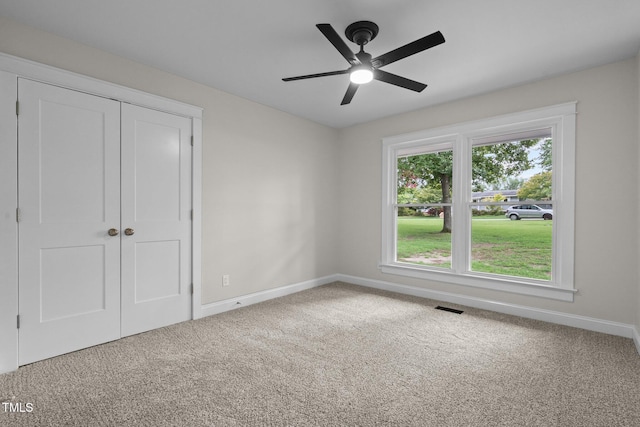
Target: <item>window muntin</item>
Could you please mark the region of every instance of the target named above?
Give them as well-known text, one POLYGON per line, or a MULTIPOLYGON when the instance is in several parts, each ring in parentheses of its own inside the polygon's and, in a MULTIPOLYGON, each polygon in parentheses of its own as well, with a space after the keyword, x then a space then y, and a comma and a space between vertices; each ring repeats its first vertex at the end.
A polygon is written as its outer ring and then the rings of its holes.
MULTIPOLYGON (((573 284, 574 229, 573 225, 575 172, 575 123, 576 103, 568 103, 555 106, 387 138, 383 140, 383 166, 382 255, 380 266, 383 273, 393 274, 545 297, 572 302, 575 290, 573 284), (395 197, 398 189, 397 162, 399 158, 443 150, 443 146, 453 152, 452 182, 456 183, 451 202, 452 231, 451 236, 451 266, 444 266, 403 262, 397 251, 398 209, 403 203, 395 197), (541 267, 543 275, 493 271, 494 265, 487 267, 478 264, 482 257, 481 252, 472 252, 474 234, 476 250, 482 243, 473 210, 477 208, 487 209, 499 206, 501 210, 515 205, 534 205, 553 211, 553 220, 520 220, 513 223, 544 223, 550 233, 552 270, 549 277, 547 264, 541 267), (513 193, 508 194, 504 201, 487 201, 475 191, 472 167, 473 149, 477 147, 540 138, 550 138, 553 142, 550 146, 552 169, 551 198, 518 201, 513 193)), ((543 243, 536 243, 538 252, 549 258, 549 238, 547 234, 543 243)), ((431 208, 431 204, 423 204, 425 209, 431 208)))

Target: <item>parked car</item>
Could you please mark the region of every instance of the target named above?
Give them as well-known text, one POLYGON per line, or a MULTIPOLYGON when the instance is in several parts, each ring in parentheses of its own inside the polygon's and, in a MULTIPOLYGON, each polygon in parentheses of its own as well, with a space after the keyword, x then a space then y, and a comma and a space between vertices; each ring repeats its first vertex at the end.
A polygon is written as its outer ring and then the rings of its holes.
POLYGON ((551 220, 553 217, 553 213, 552 209, 544 209, 537 205, 529 204, 524 205, 518 205, 510 206, 505 212, 506 217, 512 220, 519 220, 525 218, 541 218, 545 220, 551 220))

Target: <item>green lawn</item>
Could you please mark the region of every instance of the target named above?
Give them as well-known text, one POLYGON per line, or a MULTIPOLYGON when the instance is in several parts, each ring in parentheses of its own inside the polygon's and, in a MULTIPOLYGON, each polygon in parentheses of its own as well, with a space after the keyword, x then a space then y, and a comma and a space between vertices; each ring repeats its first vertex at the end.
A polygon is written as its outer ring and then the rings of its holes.
MULTIPOLYGON (((532 220, 511 221, 501 216, 495 217, 483 216, 472 219, 472 260, 471 265, 473 271, 547 280, 551 279, 552 241, 552 221, 532 220)), ((398 217, 398 233, 397 256, 399 261, 450 268, 451 244, 451 234, 441 233, 443 219, 431 217, 398 217)))

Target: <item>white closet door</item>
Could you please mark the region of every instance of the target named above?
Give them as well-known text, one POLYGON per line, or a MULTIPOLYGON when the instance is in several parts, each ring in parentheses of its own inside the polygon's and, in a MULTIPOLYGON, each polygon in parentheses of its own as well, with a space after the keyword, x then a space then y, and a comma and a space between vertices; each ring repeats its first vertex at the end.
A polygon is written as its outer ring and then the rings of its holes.
POLYGON ((192 193, 191 176, 192 159, 191 140, 192 130, 191 119, 127 104, 122 104, 122 278, 122 337, 191 319, 191 219, 192 193))
POLYGON ((120 236, 109 236, 108 229, 120 229, 120 103, 114 101, 32 81, 19 79, 20 113, 18 119, 19 140, 18 183, 20 218, 19 225, 19 365, 24 364, 120 338, 120 236))

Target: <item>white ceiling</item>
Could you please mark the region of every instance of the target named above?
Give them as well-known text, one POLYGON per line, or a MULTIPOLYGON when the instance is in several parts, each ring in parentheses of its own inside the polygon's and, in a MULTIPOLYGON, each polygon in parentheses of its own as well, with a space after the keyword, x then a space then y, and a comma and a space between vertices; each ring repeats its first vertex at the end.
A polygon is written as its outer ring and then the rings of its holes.
MULTIPOLYGON (((257 102, 330 126, 339 128, 539 79, 635 56, 640 48, 640 0, 630 0, 233 0, 0 0, 0 15, 29 25, 190 79, 257 102), (389 65, 385 70, 429 85, 423 92, 418 93, 376 81, 360 88, 349 106, 339 106, 348 84, 348 75, 342 75, 292 82, 282 82, 283 77, 346 69, 349 65, 314 25, 329 22, 341 36, 349 23, 369 19, 380 26, 379 35, 364 49, 375 57, 438 30, 442 32, 446 40, 444 44, 389 65)), ((356 51, 357 45, 347 42, 356 51)))

